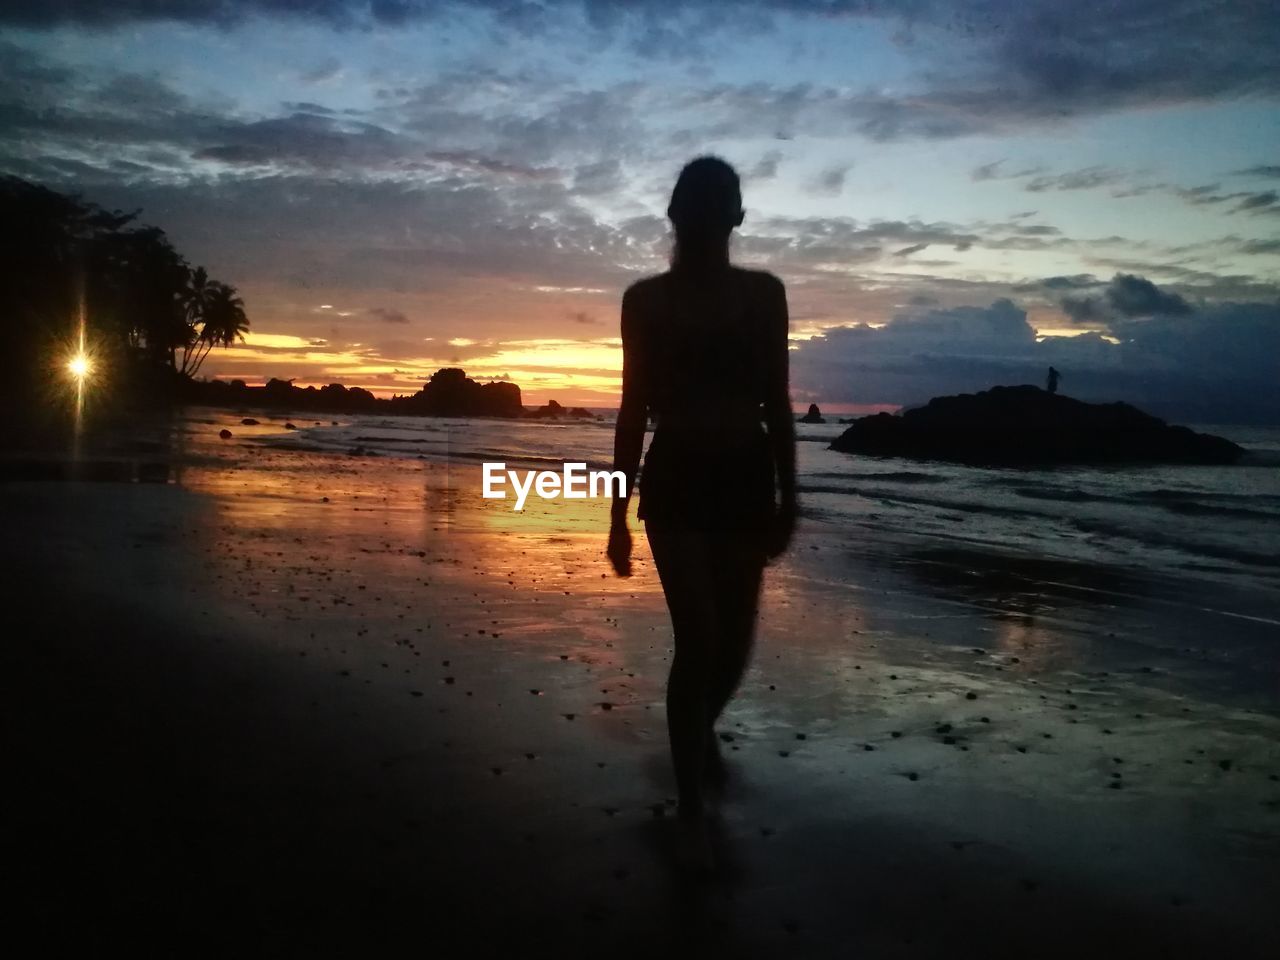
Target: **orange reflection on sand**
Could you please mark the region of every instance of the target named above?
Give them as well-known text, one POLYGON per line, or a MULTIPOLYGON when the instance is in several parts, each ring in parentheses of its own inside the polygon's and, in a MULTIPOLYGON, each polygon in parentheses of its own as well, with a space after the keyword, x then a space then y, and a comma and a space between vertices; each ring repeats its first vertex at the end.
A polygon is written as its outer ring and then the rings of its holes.
MULTIPOLYGON (((422 578, 456 580, 460 586, 576 595, 588 598, 661 592, 640 526, 633 519, 636 576, 624 580, 614 576, 603 554, 609 526, 609 499, 545 500, 532 495, 520 512, 512 509, 513 500, 483 499, 480 466, 385 457, 361 457, 283 449, 216 439, 220 422, 198 430, 178 482, 183 486, 214 498, 216 523, 201 531, 214 555, 223 555, 231 567, 243 572, 245 554, 255 554, 280 574, 297 558, 320 557, 333 566, 335 583, 345 575, 407 586, 422 578)), ((237 439, 242 427, 230 426, 237 439)))

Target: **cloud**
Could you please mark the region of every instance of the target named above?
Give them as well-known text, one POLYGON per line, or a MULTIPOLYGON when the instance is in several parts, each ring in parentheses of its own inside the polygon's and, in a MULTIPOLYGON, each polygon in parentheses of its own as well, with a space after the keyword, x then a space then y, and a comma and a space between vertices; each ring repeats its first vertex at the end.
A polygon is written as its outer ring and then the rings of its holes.
MULTIPOLYGON (((912 93, 786 82, 701 84, 623 81, 592 89, 590 76, 505 61, 501 67, 459 70, 413 81, 376 76, 367 107, 335 109, 308 99, 326 91, 294 84, 281 108, 218 101, 177 89, 159 75, 84 64, 74 73, 53 59, 0 41, 0 168, 84 192, 93 200, 133 209, 167 228, 182 251, 247 292, 256 327, 311 332, 316 320, 303 309, 325 290, 336 303, 394 303, 409 319, 401 345, 417 343, 414 334, 502 337, 517 324, 578 336, 595 306, 528 294, 533 285, 616 293, 636 275, 664 267, 668 225, 636 198, 662 196, 688 150, 719 142, 737 143, 746 178, 774 179, 791 150, 765 149, 778 130, 840 140, 854 134, 886 138, 1009 131, 1027 124, 1058 124, 1093 110, 1083 101, 1055 114, 1050 91, 1018 92, 1002 105, 996 74, 956 74, 948 60, 917 76, 912 93)), ((1131 273, 1173 281, 1185 304, 1233 295, 1243 300, 1264 296, 1266 284, 1222 256, 1275 253, 1273 240, 1226 238, 1216 250, 1180 250, 1118 237, 1080 238, 1025 213, 952 223, 926 216, 873 220, 832 217, 768 217, 750 209, 734 254, 793 280, 793 313, 809 333, 835 321, 888 319, 908 307, 988 303, 1014 292, 1014 272, 990 273, 994 260, 1026 271, 1022 257, 983 257, 982 250, 1052 251, 1051 269, 1131 273)), ((1025 298, 1028 311, 1056 309, 1059 295, 1075 296, 1095 328, 1122 317, 1101 279, 1089 284, 1078 275, 1047 279, 1025 298)), ((1121 176, 1109 166, 1055 172, 997 160, 973 170, 973 180, 1041 179, 1039 191, 1088 188, 1121 176)), ((1223 189, 1216 184, 1186 192, 1247 223, 1277 207, 1274 191, 1223 189)), ((965 360, 974 365, 995 363, 989 351, 965 360)), ((833 166, 827 189, 838 189, 844 176, 833 166)), ((634 22, 618 12, 617 29, 634 22)))
POLYGON ((1249 177, 1275 179, 1280 179, 1280 165, 1258 165, 1249 168, 1233 171, 1232 175, 1249 177))
POLYGON ((1045 172, 1045 168, 1041 165, 1035 165, 1014 171, 1006 171, 1002 168, 1005 162, 1004 159, 982 164, 970 171, 970 179, 975 182, 979 182, 995 180, 1009 180, 1035 176, 1045 172))
POLYGON ((1239 211, 1257 211, 1275 206, 1280 198, 1280 193, 1273 190, 1246 195, 1235 208, 1239 211))
POLYGON ((828 263, 868 262, 879 259, 889 246, 938 245, 964 252, 983 240, 982 235, 951 224, 936 222, 884 220, 863 221, 842 217, 818 217, 800 218, 775 216, 745 223, 736 242, 738 251, 752 258, 767 258, 780 269, 797 271, 810 270, 828 263))
POLYGON ((1191 308, 1181 296, 1160 290, 1155 284, 1145 278, 1132 275, 1119 274, 1114 277, 1106 291, 1107 300, 1117 313, 1124 317, 1185 314, 1190 312, 1191 308))
POLYGON ((381 307, 372 307, 367 312, 369 316, 386 323, 397 324, 407 324, 409 321, 408 317, 403 312, 391 308, 381 307))
POLYGON ((1112 196, 1119 197, 1137 196, 1155 190, 1166 189, 1168 185, 1130 182, 1133 175, 1125 171, 1098 165, 1057 173, 1048 173, 1043 165, 1036 165, 1013 171, 1005 171, 1003 167, 1004 161, 1000 160, 978 166, 970 172, 970 179, 975 182, 1025 180, 1023 187, 1027 192, 1037 193, 1096 189, 1105 186, 1113 186, 1112 196))
MULTIPOLYGON (((1276 95, 1280 24, 1266 4, 1205 3, 1201 0, 1120 0, 1107 4, 1104 17, 1088 5, 1065 5, 1056 0, 922 0, 900 5, 858 0, 833 0, 817 5, 801 0, 639 0, 624 5, 612 0, 548 0, 544 3, 474 0, 469 7, 488 13, 499 28, 520 36, 547 35, 569 22, 648 57, 690 58, 702 54, 713 37, 776 30, 782 18, 822 23, 834 18, 865 20, 905 39, 899 46, 905 55, 931 46, 914 38, 946 39, 969 50, 948 70, 933 68, 930 88, 897 97, 866 97, 862 103, 869 129, 886 139, 908 129, 927 136, 982 123, 984 110, 997 125, 1004 116, 1062 120, 1084 112, 1198 102, 1212 98, 1276 95)), ((118 0, 108 4, 93 0, 10 0, 0 12, 0 23, 37 28, 73 23, 100 29, 150 19, 225 26, 264 16, 323 24, 339 29, 391 28, 450 16, 459 6, 446 0, 118 0)))
POLYGON ((812 193, 824 196, 838 196, 843 190, 851 165, 846 164, 829 167, 819 172, 808 185, 808 190, 812 193))
POLYGON ((300 78, 304 83, 313 84, 321 84, 336 79, 342 73, 342 64, 337 58, 332 56, 325 58, 313 67, 301 73, 300 78))
MULTIPOLYGON (((1099 295, 1075 296, 1070 294, 1061 299, 1061 307, 1076 323, 1107 323, 1126 318, 1163 315, 1172 316, 1190 313, 1192 308, 1180 294, 1162 290, 1148 279, 1131 274, 1116 274, 1099 295)), ((1078 289, 1091 286, 1083 277, 1076 285, 1056 286, 1044 285, 1049 289, 1078 289)))
MULTIPOLYGON (((1113 314, 1111 340, 1097 332, 1071 337, 1036 338, 1024 311, 1006 298, 984 306, 901 313, 880 329, 860 324, 833 327, 792 350, 792 380, 799 398, 818 402, 915 404, 935 395, 981 390, 998 383, 1040 383, 1049 364, 1064 372, 1064 385, 1073 396, 1099 401, 1128 400, 1164 416, 1199 422, 1276 422, 1280 415, 1280 382, 1276 378, 1275 357, 1280 355, 1280 304, 1228 303, 1149 316, 1113 314)), ((1153 295, 1139 284, 1127 283, 1109 289, 1142 290, 1149 300, 1153 295)))
POLYGON ((1032 178, 1023 187, 1029 192, 1062 191, 1088 189, 1115 183, 1123 179, 1124 175, 1119 171, 1099 166, 1095 166, 1055 175, 1043 175, 1032 178))
POLYGON ((749 168, 744 175, 747 180, 753 180, 757 181, 770 180, 776 177, 783 155, 781 151, 773 150, 767 152, 754 164, 749 168))
MULTIPOLYGON (((1280 195, 1276 190, 1256 191, 1240 191, 1222 192, 1220 183, 1212 183, 1189 188, 1179 187, 1168 187, 1169 192, 1194 206, 1235 204, 1226 212, 1230 214, 1245 212, 1253 214, 1271 214, 1280 213, 1280 195)), ((1268 168, 1260 167, 1254 170, 1262 170, 1268 168)))
MULTIPOLYGON (((861 0, 834 0, 816 5, 800 0, 638 0, 624 5, 612 0, 547 0, 543 3, 477 0, 467 8, 489 15, 500 36, 559 38, 570 28, 587 34, 596 50, 616 44, 650 58, 703 59, 715 40, 779 29, 784 19, 821 24, 859 19, 905 39, 898 46, 903 57, 933 57, 912 86, 901 91, 786 88, 746 93, 761 102, 759 126, 786 138, 817 123, 881 140, 962 136, 1029 125, 1058 126, 1085 115, 1241 98, 1276 97, 1280 90, 1280 70, 1273 52, 1280 44, 1280 19, 1262 3, 1206 3, 1202 0, 1116 0, 1100 17, 1090 5, 1070 5, 1052 0, 922 0, 897 5, 861 0)), ((264 16, 322 25, 340 30, 400 27, 409 23, 437 21, 455 14, 461 4, 439 0, 121 0, 106 4, 93 0, 12 0, 0 10, 0 22, 34 29, 72 24, 98 29, 147 20, 228 26, 264 16)), ((336 68, 324 61, 309 73, 322 83, 336 68)))
POLYGON ((1077 274, 1068 276, 1051 276, 1038 281, 1034 285, 1050 290, 1077 289, 1097 286, 1102 282, 1091 274, 1077 274))
POLYGON ((971 172, 970 177, 974 182, 978 182, 990 180, 1002 179, 1000 168, 1004 161, 998 160, 981 165, 975 168, 971 172))
POLYGON ((581 165, 574 171, 573 192, 585 196, 608 194, 618 191, 625 183, 621 163, 615 157, 594 163, 581 165))

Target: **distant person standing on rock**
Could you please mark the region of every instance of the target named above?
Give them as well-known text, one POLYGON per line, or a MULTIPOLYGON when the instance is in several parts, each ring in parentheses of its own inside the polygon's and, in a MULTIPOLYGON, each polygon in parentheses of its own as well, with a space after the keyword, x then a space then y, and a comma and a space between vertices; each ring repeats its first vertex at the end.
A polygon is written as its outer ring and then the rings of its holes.
POLYGON ((676 235, 671 270, 629 286, 622 300, 623 390, 616 425, 614 467, 626 475, 626 493, 614 500, 607 556, 620 577, 630 574, 631 539, 626 520, 628 497, 640 462, 647 417, 654 416, 656 425, 641 477, 639 510, 673 623, 674 651, 667 691, 667 722, 686 854, 696 868, 713 867, 705 800, 724 783, 727 773, 713 726, 747 670, 752 644, 764 566, 787 547, 796 518, 795 433, 788 384, 788 313, 784 285, 770 273, 736 267, 729 262, 729 235, 743 221, 739 177, 730 165, 716 157, 699 157, 681 170, 667 210, 676 235))
POLYGON ((1060 378, 1060 374, 1052 365, 1049 369, 1047 380, 1047 392, 1050 394, 1056 394, 1060 378))

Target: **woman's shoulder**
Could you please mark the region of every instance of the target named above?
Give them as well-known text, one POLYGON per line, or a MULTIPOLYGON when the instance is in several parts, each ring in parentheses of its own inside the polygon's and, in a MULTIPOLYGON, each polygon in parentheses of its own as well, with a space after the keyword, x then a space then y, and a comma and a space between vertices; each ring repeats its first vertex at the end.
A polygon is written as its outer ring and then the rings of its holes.
POLYGON ((631 283, 625 290, 623 296, 624 300, 642 301, 651 297, 658 291, 668 275, 664 273, 645 276, 631 283))
POLYGON ((622 334, 624 341, 640 336, 642 332, 651 326, 653 316, 659 309, 658 295, 664 274, 643 277, 633 282, 625 289, 622 299, 622 334))
POLYGON ((733 269, 749 292, 754 296, 769 299, 785 296, 785 287, 782 281, 770 271, 745 268, 734 266, 733 269))

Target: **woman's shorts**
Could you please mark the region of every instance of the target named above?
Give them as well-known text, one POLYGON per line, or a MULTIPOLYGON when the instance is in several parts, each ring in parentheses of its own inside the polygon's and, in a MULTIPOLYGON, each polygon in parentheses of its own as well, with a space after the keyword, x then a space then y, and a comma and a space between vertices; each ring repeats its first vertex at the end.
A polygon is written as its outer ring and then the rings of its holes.
POLYGON ((683 437, 664 435, 659 429, 646 454, 639 484, 639 517, 649 525, 658 524, 701 530, 758 529, 763 535, 775 514, 775 473, 771 447, 765 431, 735 443, 707 442, 695 443, 683 437))

